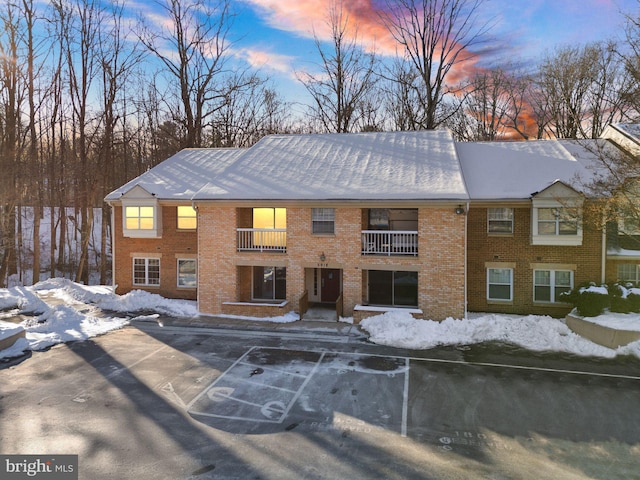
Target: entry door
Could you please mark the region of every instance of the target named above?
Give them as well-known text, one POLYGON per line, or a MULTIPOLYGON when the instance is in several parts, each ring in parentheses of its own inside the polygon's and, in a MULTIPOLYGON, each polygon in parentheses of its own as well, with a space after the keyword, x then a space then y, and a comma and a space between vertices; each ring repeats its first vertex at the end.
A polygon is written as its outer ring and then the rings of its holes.
POLYGON ((321 269, 321 302, 334 302, 337 300, 340 293, 340 269, 321 269))

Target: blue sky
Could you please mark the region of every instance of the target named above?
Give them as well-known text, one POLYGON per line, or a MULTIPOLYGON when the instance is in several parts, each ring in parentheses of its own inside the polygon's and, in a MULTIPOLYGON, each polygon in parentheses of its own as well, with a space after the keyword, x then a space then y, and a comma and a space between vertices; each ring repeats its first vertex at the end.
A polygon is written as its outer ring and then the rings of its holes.
MULTIPOLYGON (((623 38, 624 13, 637 13, 640 8, 640 1, 633 0, 487 0, 479 12, 481 19, 496 23, 491 32, 492 39, 485 53, 480 52, 476 65, 485 67, 508 61, 532 65, 545 53, 558 46, 601 40, 612 37, 623 38)), ((233 52, 240 60, 260 69, 263 74, 270 77, 278 90, 289 98, 304 95, 305 90, 296 79, 296 71, 317 71, 318 55, 313 39, 314 33, 322 40, 328 38, 326 21, 328 9, 334 0, 232 0, 232 8, 237 14, 229 38, 234 40, 233 52)), ((357 25, 359 38, 366 45, 375 45, 379 54, 392 56, 394 46, 388 34, 379 23, 378 14, 388 0, 343 0, 343 4, 348 13, 350 21, 357 25)))

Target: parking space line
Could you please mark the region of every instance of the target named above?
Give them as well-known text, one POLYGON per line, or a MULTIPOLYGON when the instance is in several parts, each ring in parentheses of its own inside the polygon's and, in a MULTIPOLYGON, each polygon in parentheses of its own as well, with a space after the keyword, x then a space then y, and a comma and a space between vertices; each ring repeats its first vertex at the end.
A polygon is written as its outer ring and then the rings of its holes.
MULTIPOLYGON (((309 373, 305 375, 288 372, 284 369, 280 369, 263 365, 259 365, 262 374, 266 370, 275 374, 289 377, 294 379, 299 378, 304 380, 296 390, 266 383, 262 383, 233 376, 232 371, 237 367, 258 367, 258 364, 246 360, 254 350, 290 350, 267 347, 253 346, 240 357, 221 375, 192 400, 186 407, 187 411, 192 414, 210 417, 273 423, 281 423, 300 396, 305 387, 318 368, 324 357, 324 353, 312 352, 318 355, 309 373), (290 398, 272 400, 262 404, 249 401, 237 396, 225 393, 225 381, 229 385, 252 386, 279 391, 287 394, 290 398), (240 408, 233 405, 245 405, 251 407, 256 407, 260 414, 266 418, 261 417, 256 414, 251 414, 251 410, 245 416, 232 414, 216 413, 210 413, 206 411, 193 411, 193 407, 202 399, 204 395, 208 395, 209 399, 215 402, 217 397, 221 401, 227 400, 231 403, 226 405, 227 411, 237 412, 240 408), (222 384, 219 390, 212 390, 222 384)), ((199 410, 207 410, 205 402, 205 408, 200 407, 199 410)))
POLYGON ((403 397, 402 419, 401 428, 401 436, 406 438, 407 434, 408 403, 409 381, 410 364, 409 366, 410 359, 405 356, 405 363, 406 367, 404 380, 403 397))

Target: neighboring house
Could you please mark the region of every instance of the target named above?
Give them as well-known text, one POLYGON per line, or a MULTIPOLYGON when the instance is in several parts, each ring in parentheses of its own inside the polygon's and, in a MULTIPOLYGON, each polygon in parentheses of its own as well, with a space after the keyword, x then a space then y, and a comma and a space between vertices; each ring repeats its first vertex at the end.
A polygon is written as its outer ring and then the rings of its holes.
POLYGON ((106 196, 113 209, 114 279, 119 294, 139 287, 169 297, 197 299, 200 313, 272 317, 294 310, 303 316, 310 304, 330 305, 338 315, 354 317, 355 321, 392 308, 406 308, 415 316, 437 320, 464 317, 467 311, 564 314, 570 308, 559 301, 559 294, 584 281, 605 278, 606 260, 603 232, 581 227, 582 206, 592 200, 573 184, 577 177, 589 180, 595 156, 579 142, 455 143, 447 130, 412 132, 267 136, 248 149, 186 149, 106 196))

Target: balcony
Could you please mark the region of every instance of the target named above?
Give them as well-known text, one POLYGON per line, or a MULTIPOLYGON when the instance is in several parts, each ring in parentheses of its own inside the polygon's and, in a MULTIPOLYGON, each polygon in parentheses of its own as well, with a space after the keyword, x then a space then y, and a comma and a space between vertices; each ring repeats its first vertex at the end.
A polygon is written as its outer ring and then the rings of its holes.
POLYGON ((388 256, 397 255, 403 255, 418 256, 418 231, 386 231, 364 230, 362 233, 362 255, 384 255, 388 256))
POLYGON ((286 229, 272 229, 250 228, 237 228, 237 251, 277 252, 282 253, 286 253, 286 229))

